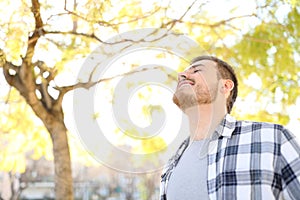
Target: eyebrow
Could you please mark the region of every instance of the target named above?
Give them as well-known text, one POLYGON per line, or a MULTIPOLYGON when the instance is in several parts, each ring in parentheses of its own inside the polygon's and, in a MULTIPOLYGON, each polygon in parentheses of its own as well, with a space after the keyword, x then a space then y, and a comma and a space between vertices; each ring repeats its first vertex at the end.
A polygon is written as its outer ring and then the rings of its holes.
POLYGON ((198 64, 192 65, 191 68, 195 68, 201 66, 205 66, 205 65, 200 63, 198 64))
POLYGON ((198 63, 200 64, 195 64, 190 66, 188 69, 194 69, 201 66, 206 67, 204 64, 198 63))

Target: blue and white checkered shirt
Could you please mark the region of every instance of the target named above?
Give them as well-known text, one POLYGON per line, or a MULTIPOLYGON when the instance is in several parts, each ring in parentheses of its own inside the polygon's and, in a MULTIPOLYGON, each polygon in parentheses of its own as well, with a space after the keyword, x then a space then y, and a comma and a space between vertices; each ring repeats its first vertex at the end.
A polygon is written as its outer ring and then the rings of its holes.
MULTIPOLYGON (((268 123, 242 121, 238 121, 228 114, 227 114, 215 131, 216 137, 209 142, 207 157, 208 165, 208 174, 207 187, 210 200, 250 200, 294 199, 292 200, 300 199, 300 147, 296 139, 289 130, 280 125, 268 123)), ((160 200, 167 200, 166 194, 168 181, 181 156, 189 144, 189 137, 181 145, 175 155, 171 158, 163 171, 162 175, 160 191, 160 200)))

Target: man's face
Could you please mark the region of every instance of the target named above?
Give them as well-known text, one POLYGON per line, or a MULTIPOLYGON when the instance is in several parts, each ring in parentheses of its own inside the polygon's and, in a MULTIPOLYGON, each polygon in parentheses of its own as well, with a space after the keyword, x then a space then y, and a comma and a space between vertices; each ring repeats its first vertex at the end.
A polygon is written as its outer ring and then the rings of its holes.
POLYGON ((218 87, 219 79, 217 75, 218 74, 217 69, 217 65, 214 61, 208 60, 202 60, 194 63, 186 70, 178 74, 178 85, 173 97, 173 102, 180 108, 184 111, 187 108, 198 105, 205 104, 209 104, 215 101, 218 94, 218 87))

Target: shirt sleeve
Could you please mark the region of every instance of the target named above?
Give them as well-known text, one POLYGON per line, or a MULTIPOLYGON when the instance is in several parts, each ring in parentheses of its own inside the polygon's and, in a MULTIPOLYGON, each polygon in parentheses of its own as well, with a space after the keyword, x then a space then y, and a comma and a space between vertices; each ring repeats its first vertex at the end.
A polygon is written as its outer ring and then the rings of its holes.
POLYGON ((295 137, 289 130, 285 129, 283 129, 281 137, 281 152, 280 150, 281 156, 281 166, 282 186, 283 196, 285 200, 294 200, 299 199, 300 195, 300 148, 299 143, 296 138, 300 136, 295 137))

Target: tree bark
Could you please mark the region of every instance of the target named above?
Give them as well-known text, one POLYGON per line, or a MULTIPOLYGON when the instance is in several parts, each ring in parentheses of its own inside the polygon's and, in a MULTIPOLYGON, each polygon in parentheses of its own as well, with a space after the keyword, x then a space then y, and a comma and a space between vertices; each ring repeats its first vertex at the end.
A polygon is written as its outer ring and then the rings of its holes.
POLYGON ((67 130, 64 121, 62 106, 62 99, 63 93, 57 100, 53 100, 52 105, 50 109, 43 103, 43 99, 38 99, 35 93, 36 85, 33 77, 31 68, 24 62, 15 75, 10 75, 9 71, 13 66, 16 70, 18 68, 10 63, 6 62, 4 65, 3 71, 7 82, 12 86, 16 88, 25 99, 35 113, 42 121, 49 132, 52 142, 53 146, 53 150, 55 170, 55 193, 56 199, 61 200, 73 200, 73 192, 72 175, 70 154, 67 136, 67 130))
POLYGON ((53 122, 45 124, 50 134, 52 140, 53 146, 54 163, 55 171, 55 194, 57 200, 69 200, 73 199, 73 191, 72 176, 71 163, 70 154, 67 136, 67 131, 65 126, 63 122, 58 120, 54 120, 53 122))

